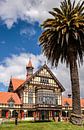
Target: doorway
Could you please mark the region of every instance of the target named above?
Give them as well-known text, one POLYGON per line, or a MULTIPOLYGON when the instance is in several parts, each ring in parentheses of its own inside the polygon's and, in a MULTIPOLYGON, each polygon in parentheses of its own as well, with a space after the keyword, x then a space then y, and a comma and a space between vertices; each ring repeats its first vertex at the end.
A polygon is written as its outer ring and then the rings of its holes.
POLYGON ((49 120, 49 111, 42 110, 41 113, 41 119, 42 121, 49 120))

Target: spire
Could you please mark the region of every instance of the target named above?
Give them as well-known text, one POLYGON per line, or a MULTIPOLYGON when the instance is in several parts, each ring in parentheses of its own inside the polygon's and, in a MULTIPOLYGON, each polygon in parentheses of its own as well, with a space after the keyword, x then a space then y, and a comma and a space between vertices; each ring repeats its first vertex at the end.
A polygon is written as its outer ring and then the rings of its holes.
POLYGON ((12 76, 11 76, 9 85, 8 92, 13 92, 13 87, 12 80, 12 76))
POLYGON ((29 61, 26 67, 27 68, 33 68, 32 63, 30 58, 29 61))
POLYGON ((34 67, 33 66, 30 58, 29 61, 26 67, 27 72, 26 79, 28 79, 32 76, 34 67))

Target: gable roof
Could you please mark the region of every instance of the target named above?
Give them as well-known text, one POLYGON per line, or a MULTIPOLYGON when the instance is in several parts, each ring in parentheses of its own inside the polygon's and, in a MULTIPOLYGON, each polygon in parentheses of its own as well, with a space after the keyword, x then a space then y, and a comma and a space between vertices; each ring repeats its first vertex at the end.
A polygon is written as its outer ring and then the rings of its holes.
POLYGON ((62 85, 58 80, 56 77, 49 68, 45 63, 37 72, 32 75, 32 76, 29 80, 33 79, 31 78, 34 77, 44 68, 48 69, 46 70, 51 74, 49 75, 53 75, 52 76, 56 82, 60 87, 62 90, 63 91, 65 91, 64 87, 62 85))
MULTIPOLYGON (((72 108, 72 98, 64 97, 62 97, 62 106, 65 107, 65 104, 68 103, 70 108, 71 106, 72 108)), ((84 98, 82 98, 80 99, 81 105, 81 107, 84 107, 84 98)))
POLYGON ((47 70, 52 76, 61 89, 63 93, 63 91, 65 91, 64 87, 62 85, 55 76, 51 71, 45 63, 41 68, 32 75, 29 79, 22 83, 24 84, 20 85, 21 86, 16 89, 20 89, 22 86, 23 85, 29 82, 30 80, 31 82, 31 79, 35 77, 43 68, 46 68, 47 70))
POLYGON ((18 95, 16 94, 18 93, 6 92, 0 92, 0 104, 8 104, 9 100, 12 99, 13 99, 15 104, 20 105, 21 105, 21 101, 18 95))
POLYGON ((72 108, 72 98, 64 97, 62 97, 62 106, 65 107, 65 104, 68 103, 70 108, 71 106, 72 108))
POLYGON ((26 81, 24 80, 12 78, 11 81, 12 81, 13 91, 14 91, 21 85, 26 81))

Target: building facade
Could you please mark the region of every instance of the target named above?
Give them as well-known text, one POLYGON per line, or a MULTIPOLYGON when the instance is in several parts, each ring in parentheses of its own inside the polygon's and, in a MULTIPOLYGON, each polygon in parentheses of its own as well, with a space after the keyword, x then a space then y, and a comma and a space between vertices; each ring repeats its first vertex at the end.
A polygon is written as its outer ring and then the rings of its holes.
POLYGON ((14 117, 16 112, 18 113, 18 117, 21 118, 33 117, 35 121, 36 120, 50 120, 56 116, 62 114, 62 92, 66 91, 65 90, 61 83, 60 83, 51 71, 46 64, 45 64, 39 69, 34 73, 33 72, 34 67, 33 67, 30 59, 29 62, 27 66, 26 67, 27 72, 26 76, 26 80, 23 80, 11 78, 10 81, 9 85, 8 92, 0 92, 0 117, 12 118, 14 117))
MULTIPOLYGON (((72 100, 71 96, 67 96, 69 97, 62 97, 62 117, 66 118, 64 117, 70 117, 72 110, 72 100)), ((84 117, 84 98, 82 98, 80 99, 81 109, 81 113, 84 117)))

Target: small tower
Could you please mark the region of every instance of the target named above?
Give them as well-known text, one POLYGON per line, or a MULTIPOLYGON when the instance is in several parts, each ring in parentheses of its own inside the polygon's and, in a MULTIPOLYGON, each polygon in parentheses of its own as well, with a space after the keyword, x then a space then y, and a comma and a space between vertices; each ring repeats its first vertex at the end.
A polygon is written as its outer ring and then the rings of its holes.
POLYGON ((32 63, 30 59, 29 62, 27 66, 26 67, 27 72, 26 79, 28 79, 32 76, 34 67, 33 68, 32 63))

